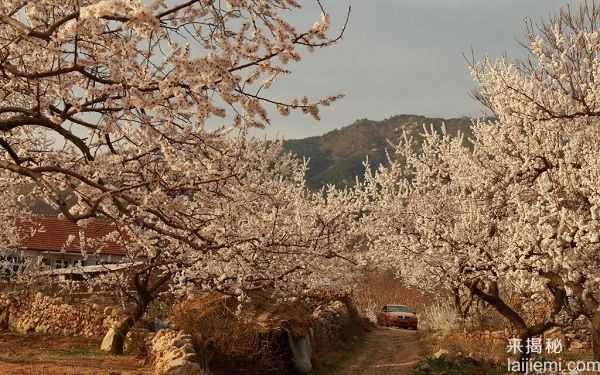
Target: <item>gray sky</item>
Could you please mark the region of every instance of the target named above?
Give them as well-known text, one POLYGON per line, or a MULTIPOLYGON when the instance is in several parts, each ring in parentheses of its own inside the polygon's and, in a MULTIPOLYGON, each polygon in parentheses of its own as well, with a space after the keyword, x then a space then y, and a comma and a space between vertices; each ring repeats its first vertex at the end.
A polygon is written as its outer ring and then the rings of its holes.
MULTIPOLYGON (((545 19, 566 4, 577 5, 579 0, 321 0, 332 16, 333 30, 337 30, 343 22, 348 5, 353 5, 350 23, 344 38, 338 45, 307 54, 301 62, 291 66, 293 74, 275 84, 270 94, 282 98, 307 95, 311 98, 333 94, 344 93, 346 97, 321 113, 322 120, 318 122, 307 116, 296 115, 285 118, 273 115, 273 125, 265 131, 269 137, 298 138, 322 134, 335 128, 347 125, 360 118, 380 120, 392 115, 408 113, 439 117, 478 116, 483 110, 469 95, 474 85, 469 75, 463 53, 469 54, 472 48, 478 56, 499 56, 504 53, 512 57, 524 56, 522 48, 518 43, 523 34, 523 21, 526 16, 537 21, 545 19)), ((295 24, 309 26, 318 18, 318 11, 311 0, 302 0, 305 7, 294 20, 295 24)))

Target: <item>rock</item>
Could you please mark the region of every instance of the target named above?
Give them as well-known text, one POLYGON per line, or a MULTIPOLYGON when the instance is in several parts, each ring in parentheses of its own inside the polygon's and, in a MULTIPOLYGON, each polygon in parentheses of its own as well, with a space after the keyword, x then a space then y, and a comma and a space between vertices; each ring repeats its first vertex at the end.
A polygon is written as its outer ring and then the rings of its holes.
POLYGON ((161 330, 151 339, 151 358, 154 375, 207 375, 207 373, 198 362, 198 357, 193 346, 192 337, 180 331, 168 330, 161 330))
POLYGON ((153 326, 154 330, 158 331, 167 329, 174 330, 175 328, 170 322, 161 320, 159 319, 155 319, 153 322, 153 326))
POLYGON ((128 353, 139 351, 143 347, 148 336, 150 332, 149 330, 140 328, 134 328, 127 334, 124 345, 124 351, 128 353))
POLYGON ((15 325, 14 330, 18 332, 18 333, 25 334, 31 332, 35 329, 35 324, 32 320, 32 319, 26 317, 26 318, 23 319, 16 322, 15 321, 15 325))
POLYGON ((575 340, 577 341, 572 341, 569 346, 569 350, 580 350, 585 348, 585 346, 583 342, 575 340))
POLYGON ((554 338, 561 337, 562 335, 562 331, 560 327, 555 327, 551 329, 544 332, 544 337, 549 338, 554 338))
POLYGON ((52 329, 46 324, 40 324, 36 326, 34 330, 37 333, 47 333, 52 329))
POLYGON ((439 359, 445 357, 449 354, 449 351, 444 349, 441 349, 432 355, 432 358, 437 359, 439 359))
POLYGON ((431 374, 433 370, 429 364, 430 363, 424 362, 417 366, 419 373, 430 374, 431 374))
POLYGON ((156 375, 187 375, 204 374, 199 364, 190 361, 184 358, 175 358, 169 362, 167 366, 158 372, 154 371, 156 375))

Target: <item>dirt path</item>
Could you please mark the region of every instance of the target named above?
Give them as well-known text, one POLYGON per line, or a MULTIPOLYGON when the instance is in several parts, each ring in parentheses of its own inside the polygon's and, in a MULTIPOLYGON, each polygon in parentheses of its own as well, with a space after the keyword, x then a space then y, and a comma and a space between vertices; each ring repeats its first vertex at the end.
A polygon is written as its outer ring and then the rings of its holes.
POLYGON ((77 359, 70 361, 74 364, 66 364, 67 360, 59 361, 33 361, 29 363, 16 362, 16 363, 0 360, 0 375, 98 375, 144 375, 149 374, 149 371, 142 369, 138 369, 139 366, 132 365, 125 360, 118 358, 111 358, 105 361, 88 361, 77 359))
POLYGON ((379 328, 367 334, 364 343, 343 367, 334 374, 337 375, 406 375, 410 374, 410 370, 418 363, 421 353, 419 334, 413 331, 401 330, 403 329, 379 328))
POLYGON ((99 342, 83 338, 53 336, 36 334, 20 335, 5 332, 0 334, 0 375, 145 375, 150 373, 148 369, 143 367, 133 355, 115 356, 107 355, 99 350, 99 342))

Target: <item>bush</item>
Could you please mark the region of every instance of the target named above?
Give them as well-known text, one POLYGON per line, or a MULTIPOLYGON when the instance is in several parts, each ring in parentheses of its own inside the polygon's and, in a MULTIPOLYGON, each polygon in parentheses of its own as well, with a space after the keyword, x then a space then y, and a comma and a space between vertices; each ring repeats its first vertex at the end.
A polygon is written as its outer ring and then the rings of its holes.
MULTIPOLYGON (((236 299, 216 293, 208 293, 183 302, 175 307, 170 321, 178 328, 192 335, 197 352, 204 355, 205 364, 215 374, 263 375, 289 373, 291 364, 290 353, 285 332, 281 327, 290 328, 286 324, 291 324, 297 329, 300 324, 288 315, 283 319, 277 319, 278 312, 269 309, 281 308, 273 301, 267 301, 259 296, 254 296, 254 304, 244 306, 241 315, 236 313, 238 303, 236 299)), ((295 310, 303 310, 299 307, 295 310)))
POLYGON ((424 361, 412 371, 412 375, 430 375, 434 374, 439 375, 459 375, 474 374, 499 375, 505 373, 503 366, 478 361, 467 358, 456 358, 452 360, 443 357, 437 359, 429 358, 424 361))
POLYGON ((460 318, 451 302, 439 302, 427 306, 420 314, 420 318, 419 323, 421 328, 427 330, 439 332, 445 335, 447 335, 457 330, 461 326, 460 322, 460 318))

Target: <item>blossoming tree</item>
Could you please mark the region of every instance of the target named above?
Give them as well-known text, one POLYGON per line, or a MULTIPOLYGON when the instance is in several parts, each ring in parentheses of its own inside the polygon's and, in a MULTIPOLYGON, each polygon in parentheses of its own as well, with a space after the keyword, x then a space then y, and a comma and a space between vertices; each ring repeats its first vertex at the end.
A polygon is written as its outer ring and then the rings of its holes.
MULTIPOLYGON (((289 63, 301 60, 301 51, 330 46, 343 36, 328 36, 330 18, 318 0, 314 3, 322 12, 320 20, 300 31, 285 19, 301 6, 296 0, 226 1, 59 0, 30 1, 8 0, 0 3, 0 168, 7 181, 17 184, 22 179, 35 183, 34 193, 59 210, 64 217, 85 226, 91 218, 100 217, 113 221, 116 229, 105 241, 123 241, 133 262, 127 287, 134 290, 135 310, 117 331, 123 336, 159 291, 167 286, 182 292, 191 285, 242 295, 250 288, 299 285, 338 270, 334 262, 352 260, 342 239, 349 203, 343 192, 320 195, 306 192, 302 181, 304 166, 281 155, 278 145, 247 140, 247 129, 269 125, 268 107, 286 115, 295 110, 319 118, 319 107, 330 105, 339 95, 311 101, 306 97, 285 101, 267 95, 273 82, 289 73, 289 63), (75 197, 75 205, 65 199, 65 190, 75 197)), ((0 209, 8 215, 18 215, 18 211, 4 203, 0 209)))
POLYGON ((513 246, 515 261, 543 276, 564 289, 568 296, 568 311, 574 318, 582 314, 591 320, 595 358, 600 358, 599 266, 598 187, 598 124, 599 108, 597 74, 599 70, 600 36, 597 30, 600 23, 600 10, 595 2, 583 2, 578 12, 567 8, 541 26, 528 25, 528 47, 531 57, 527 62, 513 63, 504 60, 496 61, 486 60, 473 66, 473 74, 479 84, 479 97, 497 117, 500 126, 488 126, 480 132, 479 141, 487 150, 481 152, 480 163, 482 168, 493 168, 498 182, 494 191, 498 195, 502 195, 515 206, 513 246))
POLYGON ((462 140, 431 134, 426 135, 423 149, 416 153, 400 146, 398 158, 388 167, 367 175, 365 185, 361 187, 366 202, 372 202, 371 234, 375 258, 383 254, 393 257, 386 262, 401 265, 401 274, 418 283, 470 293, 493 306, 518 329, 523 337, 539 334, 551 326, 564 323, 583 315, 591 320, 595 358, 600 358, 599 266, 598 187, 598 108, 600 35, 598 31, 600 10, 595 3, 584 3, 578 13, 564 8, 560 14, 539 27, 528 24, 528 42, 530 57, 526 62, 486 59, 472 66, 473 75, 478 85, 478 97, 493 113, 495 120, 475 123, 470 147, 465 147, 462 140), (503 291, 521 296, 522 307, 534 309, 545 300, 550 303, 546 318, 533 324, 522 319, 502 298, 503 291))
POLYGON ((452 296, 457 310, 463 318, 468 317, 474 300, 488 304, 511 323, 523 341, 557 324, 557 315, 562 311, 565 300, 564 290, 548 285, 531 270, 515 264, 511 248, 510 215, 510 207, 482 185, 485 180, 473 172, 477 166, 472 151, 464 145, 461 137, 454 138, 432 131, 426 133, 422 149, 415 151, 408 143, 397 148, 396 158, 388 166, 367 174, 364 183, 357 189, 370 213, 363 218, 364 228, 371 240, 368 263, 387 268, 392 265, 404 282, 438 296, 452 296), (522 313, 539 309, 539 304, 552 303, 545 316, 532 320, 522 313), (510 305, 506 297, 518 298, 523 302, 520 306, 510 305))

